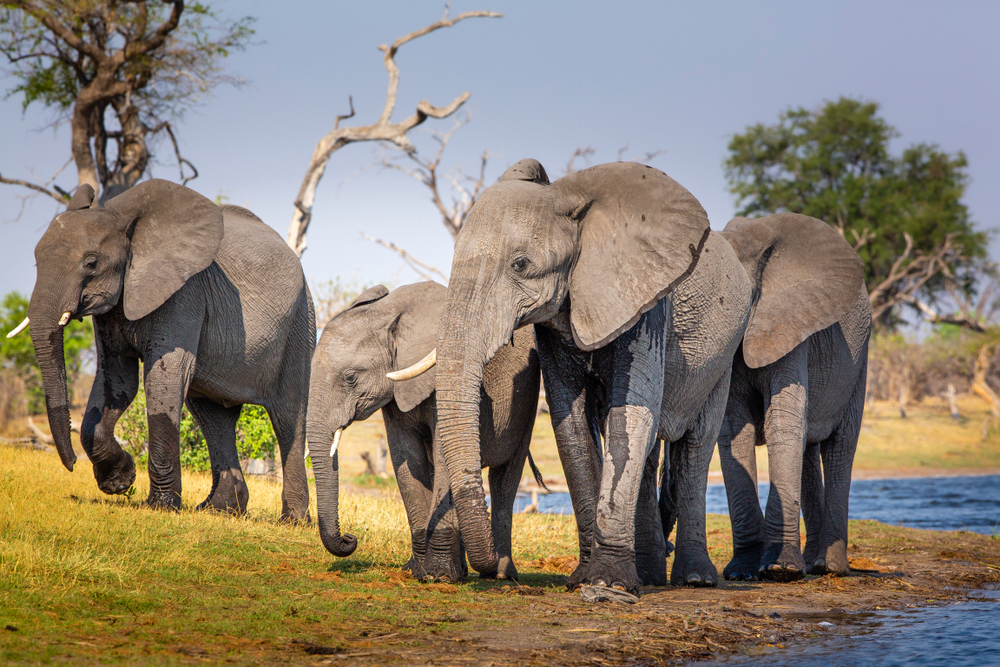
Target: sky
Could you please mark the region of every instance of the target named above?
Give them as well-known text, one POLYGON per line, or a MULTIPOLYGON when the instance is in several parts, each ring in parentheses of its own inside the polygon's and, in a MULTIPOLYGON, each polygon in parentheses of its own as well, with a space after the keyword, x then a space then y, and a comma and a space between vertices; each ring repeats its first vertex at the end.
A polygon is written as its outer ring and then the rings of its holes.
MULTIPOLYGON (((965 151, 971 180, 964 199, 980 229, 996 228, 1000 209, 1000 54, 994 33, 1000 22, 1000 3, 892 1, 741 2, 591 1, 454 0, 450 15, 484 8, 505 14, 501 19, 475 18, 403 45, 396 59, 401 75, 394 122, 411 115, 421 98, 441 107, 467 90, 469 122, 455 133, 442 159, 443 169, 475 173, 483 150, 490 151, 485 180, 490 184, 510 165, 527 156, 540 160, 553 179, 563 174, 574 149, 590 147, 597 152, 577 168, 614 160, 625 146, 624 160, 663 151, 648 163, 668 173, 701 200, 715 229, 723 228, 736 211, 722 168, 730 138, 756 122, 773 123, 788 108, 818 109, 826 101, 849 96, 879 103, 883 117, 899 131, 892 151, 920 142, 936 143, 947 152, 965 151)), ((311 0, 231 0, 211 3, 227 16, 256 16, 254 46, 227 59, 226 69, 248 81, 242 88, 220 87, 176 124, 183 154, 201 173, 187 185, 211 198, 220 195, 255 212, 285 238, 297 194, 314 147, 353 98, 356 116, 343 124, 373 124, 385 103, 387 76, 378 46, 439 20, 443 3, 417 1, 346 3, 311 0)), ((421 279, 397 255, 360 237, 361 232, 398 244, 423 261, 449 272, 452 241, 422 184, 400 173, 375 167, 384 151, 372 143, 357 143, 335 152, 318 190, 303 265, 311 285, 338 278, 348 284, 406 284, 421 279)), ((69 127, 49 128, 50 112, 37 105, 22 113, 20 96, 0 97, 0 174, 43 182, 69 159, 69 127)), ((46 196, 29 200, 17 221, 25 189, 0 184, 0 216, 6 249, 0 268, 0 295, 14 289, 30 294, 35 278, 33 248, 60 207, 46 196)), ((427 130, 450 130, 454 119, 429 120, 412 136, 421 154, 430 155, 436 148, 427 130)), ((160 144, 152 175, 176 181, 177 168, 168 145, 160 144)), ((72 164, 55 181, 69 191, 78 183, 72 164)), ((5 75, 0 88, 10 90, 15 82, 5 75)), ((992 255, 1000 260, 1000 243, 993 241, 992 255)))

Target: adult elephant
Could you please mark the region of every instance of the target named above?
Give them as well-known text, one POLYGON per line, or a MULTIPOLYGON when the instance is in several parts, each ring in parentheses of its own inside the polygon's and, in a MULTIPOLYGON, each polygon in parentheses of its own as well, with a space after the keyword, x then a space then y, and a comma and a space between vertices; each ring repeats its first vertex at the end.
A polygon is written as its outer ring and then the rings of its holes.
POLYGON ((768 579, 791 582, 809 573, 847 573, 848 500, 852 465, 862 419, 871 313, 863 278, 863 263, 852 248, 831 226, 817 219, 789 212, 756 219, 735 218, 721 234, 729 240, 754 284, 755 306, 742 346, 735 356, 725 420, 718 441, 732 524, 734 556, 723 572, 727 579, 768 579), (766 514, 760 513, 754 445, 767 444, 770 485, 766 514), (799 527, 800 499, 807 530, 806 554, 801 553, 799 527))
POLYGON ((656 499, 654 446, 658 435, 671 443, 672 487, 679 499, 677 544, 671 579, 677 584, 716 585, 717 573, 708 555, 705 534, 705 493, 708 466, 725 409, 732 360, 744 331, 750 306, 751 284, 729 243, 711 231, 705 211, 691 194, 663 173, 643 165, 623 163, 601 165, 569 175, 550 184, 540 163, 529 159, 515 164, 477 200, 458 238, 437 347, 438 432, 471 565, 481 573, 494 570, 497 560, 479 473, 478 394, 484 366, 520 326, 533 323, 554 430, 578 523, 581 563, 568 582, 571 589, 582 582, 636 590, 640 583, 666 584, 666 546, 656 499))
POLYGON ((137 394, 140 359, 143 363, 149 431, 149 505, 179 508, 181 499, 179 424, 184 400, 206 436, 212 465, 214 487, 200 507, 243 512, 248 495, 237 457, 235 428, 243 403, 262 404, 268 411, 278 439, 284 472, 282 518, 308 519, 308 489, 303 458, 311 352, 315 344, 315 316, 299 261, 279 236, 249 211, 235 206, 220 207, 188 188, 156 179, 141 183, 97 208, 91 186, 81 186, 64 213, 57 215, 35 248, 37 276, 26 321, 41 369, 50 429, 63 465, 72 471, 76 457, 71 445, 62 328, 72 318, 93 317, 97 358, 96 376, 81 428, 81 440, 101 490, 110 494, 126 492, 135 479, 134 461, 114 440, 115 423, 137 394))
MULTIPOLYGON (((337 447, 343 429, 381 409, 386 429, 388 445, 411 531, 412 557, 405 567, 416 577, 461 581, 467 575, 467 565, 450 494, 450 479, 439 450, 433 446, 437 422, 434 369, 408 380, 398 372, 425 358, 434 349, 438 326, 448 289, 435 283, 425 282, 398 288, 390 293, 383 285, 371 288, 325 326, 313 358, 308 425, 308 434, 316 480, 319 529, 324 545, 334 555, 344 557, 354 552, 358 541, 351 535, 341 535, 339 520, 339 462, 337 447)), ((531 328, 517 330, 510 345, 503 346, 485 369, 481 391, 478 395, 480 452, 477 468, 488 467, 493 510, 491 532, 500 556, 494 577, 517 579, 511 552, 511 533, 514 502, 528 450, 537 407, 540 373, 531 328)))

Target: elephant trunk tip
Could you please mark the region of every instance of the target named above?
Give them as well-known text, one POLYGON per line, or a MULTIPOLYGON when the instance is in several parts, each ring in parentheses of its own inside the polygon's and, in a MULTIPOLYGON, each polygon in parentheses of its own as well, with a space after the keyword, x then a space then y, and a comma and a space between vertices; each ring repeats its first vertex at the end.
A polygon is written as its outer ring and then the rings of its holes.
POLYGON ((357 540, 355 536, 347 534, 336 536, 330 536, 324 535, 322 540, 324 545, 329 552, 335 556, 343 558, 352 555, 357 547, 357 540))

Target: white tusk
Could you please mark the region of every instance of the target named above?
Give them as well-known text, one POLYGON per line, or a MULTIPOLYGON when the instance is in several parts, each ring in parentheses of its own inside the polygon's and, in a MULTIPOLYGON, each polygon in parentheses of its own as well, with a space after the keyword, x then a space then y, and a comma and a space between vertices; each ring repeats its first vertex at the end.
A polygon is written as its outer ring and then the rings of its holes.
POLYGON ((6 337, 11 338, 18 334, 29 326, 29 319, 27 316, 19 325, 8 333, 6 337))
POLYGON ((334 456, 337 450, 343 429, 341 428, 335 432, 333 441, 330 452, 330 457, 334 456))
POLYGON ((64 326, 69 322, 72 314, 68 311, 64 312, 59 322, 59 326, 64 326))
POLYGON ((306 441, 304 447, 304 459, 308 459, 310 452, 309 448, 308 441, 306 441))
POLYGON ((386 377, 395 382, 407 380, 417 377, 436 365, 436 348, 434 348, 426 357, 415 364, 407 368, 386 374, 386 377))

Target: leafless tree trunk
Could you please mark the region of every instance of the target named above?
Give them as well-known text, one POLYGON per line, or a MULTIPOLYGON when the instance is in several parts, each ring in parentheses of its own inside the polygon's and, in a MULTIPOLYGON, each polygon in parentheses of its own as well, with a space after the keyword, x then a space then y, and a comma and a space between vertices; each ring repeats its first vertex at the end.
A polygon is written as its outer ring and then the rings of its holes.
POLYGON ((391 118, 395 107, 399 78, 399 71, 394 61, 394 57, 401 46, 419 37, 439 29, 453 26, 464 19, 478 17, 503 17, 500 13, 485 11, 466 12, 449 19, 446 10, 444 19, 397 39, 391 46, 380 45, 379 49, 385 54, 384 62, 389 78, 386 102, 380 118, 373 125, 339 128, 340 122, 354 115, 353 103, 349 114, 337 117, 333 130, 322 138, 315 149, 296 199, 287 239, 288 244, 300 257, 307 246, 306 235, 310 221, 317 187, 334 152, 351 143, 362 141, 388 141, 407 153, 413 153, 415 149, 407 136, 408 132, 425 121, 428 117, 445 118, 457 111, 469 97, 466 91, 444 107, 435 107, 425 100, 419 101, 415 114, 400 122, 393 124, 391 118))

